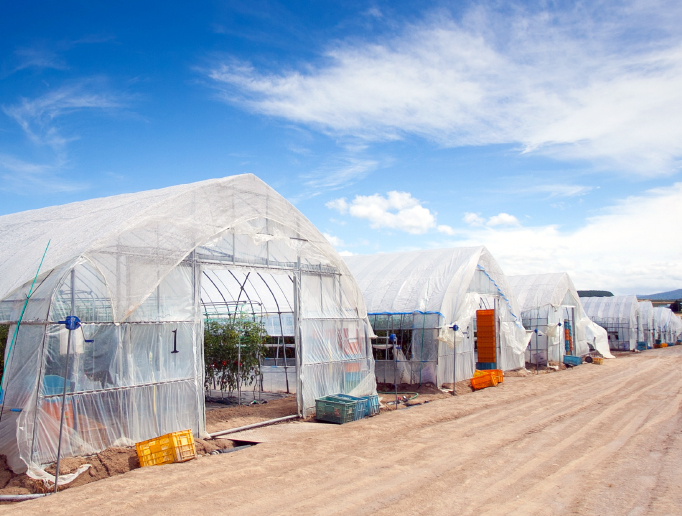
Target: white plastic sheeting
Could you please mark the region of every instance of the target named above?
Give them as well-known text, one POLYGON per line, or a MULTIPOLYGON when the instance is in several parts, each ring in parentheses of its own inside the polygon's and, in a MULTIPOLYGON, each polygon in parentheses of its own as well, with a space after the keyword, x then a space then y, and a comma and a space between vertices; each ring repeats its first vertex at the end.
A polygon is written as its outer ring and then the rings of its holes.
POLYGON ((647 344, 647 348, 652 348, 656 338, 656 328, 654 320, 654 308, 652 302, 647 300, 645 301, 639 301, 639 318, 641 325, 641 329, 640 333, 643 341, 647 344))
POLYGON ((629 296, 593 297, 581 298, 582 305, 588 317, 607 331, 610 349, 629 351, 635 349, 640 336, 639 304, 635 295, 629 296))
POLYGON ((524 366, 524 354, 528 341, 520 319, 520 311, 515 298, 500 267, 484 246, 479 247, 432 250, 344 257, 362 290, 369 314, 415 314, 416 328, 419 328, 420 314, 437 314, 440 322, 427 325, 433 330, 427 335, 422 330, 424 348, 429 348, 428 354, 431 364, 436 359, 437 367, 431 380, 438 384, 452 381, 454 362, 457 369, 456 377, 458 381, 472 377, 475 365, 474 338, 476 309, 497 307, 500 336, 498 348, 498 366, 506 370, 524 366), (459 328, 456 332, 452 330, 454 324, 459 328), (457 359, 452 355, 456 349, 457 359))
POLYGON ((589 353, 588 343, 607 358, 614 358, 609 349, 606 331, 591 321, 585 313, 574 285, 567 273, 551 273, 546 274, 508 276, 507 278, 521 307, 524 326, 530 331, 539 330, 531 340, 529 354, 536 353, 535 345, 545 360, 561 361, 565 353, 565 334, 563 326, 565 319, 571 323, 575 342, 574 354, 580 356, 589 353))
POLYGON ((667 307, 655 307, 653 313, 654 325, 656 333, 656 338, 662 342, 669 344, 674 343, 679 340, 682 333, 682 320, 667 307))
MULTIPOLYGON (((204 272, 236 270, 242 275, 276 272, 291 294, 276 298, 294 304, 293 326, 297 341, 297 392, 299 408, 305 415, 313 409, 315 398, 335 391, 363 395, 375 393, 374 362, 371 355, 370 330, 362 295, 346 265, 326 239, 295 207, 253 175, 241 175, 151 191, 92 200, 0 217, 0 321, 11 323, 10 340, 47 241, 52 240, 11 354, 6 357, 5 402, 0 428, 0 453, 5 454, 14 471, 36 470, 56 457, 66 362, 70 363, 66 392, 63 455, 89 454, 119 443, 132 443, 177 430, 191 428, 197 436, 204 432, 203 363, 204 272), (71 353, 66 355, 64 327, 57 323, 69 315, 77 315, 84 323, 72 337, 71 353)), ((228 288, 222 294, 233 297, 228 288)))

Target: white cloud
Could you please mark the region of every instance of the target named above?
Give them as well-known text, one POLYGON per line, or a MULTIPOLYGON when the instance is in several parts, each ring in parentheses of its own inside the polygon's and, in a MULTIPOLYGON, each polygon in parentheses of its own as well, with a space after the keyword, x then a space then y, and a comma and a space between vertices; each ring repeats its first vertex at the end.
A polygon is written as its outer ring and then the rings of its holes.
POLYGON ((679 237, 678 221, 682 219, 682 181, 669 187, 650 190, 640 195, 629 197, 589 219, 583 227, 572 231, 563 230, 555 225, 529 227, 464 229, 461 233, 464 238, 438 245, 486 245, 507 274, 529 274, 567 271, 578 289, 605 289, 620 293, 639 293, 668 290, 682 287, 682 241, 679 237))
POLYGON ((345 198, 340 198, 338 199, 334 199, 324 204, 327 208, 335 210, 344 215, 348 210, 348 204, 345 198))
POLYGON ((120 99, 111 94, 91 91, 95 89, 102 89, 99 80, 86 80, 70 86, 57 89, 34 99, 23 98, 16 104, 2 106, 2 111, 16 122, 33 144, 40 147, 47 146, 53 155, 52 164, 37 164, 6 154, 0 155, 0 168, 3 184, 0 189, 26 193, 28 188, 38 188, 51 191, 72 191, 84 189, 87 185, 81 184, 74 186, 69 182, 60 179, 60 173, 68 164, 66 148, 69 142, 78 139, 77 135, 63 136, 58 125, 58 119, 75 112, 88 109, 109 109, 121 107, 120 99))
POLYGON ((465 212, 463 219, 464 222, 471 226, 482 226, 486 221, 480 214, 469 212, 465 212))
POLYGON ((5 114, 15 120, 32 142, 38 145, 47 145, 56 150, 60 150, 69 142, 77 137, 65 137, 60 135, 56 120, 65 115, 84 109, 106 109, 120 107, 120 102, 112 95, 105 93, 94 93, 88 89, 87 81, 76 85, 61 88, 31 100, 24 98, 17 104, 1 107, 5 114))
POLYGON ((401 230, 411 234, 421 234, 436 226, 436 219, 429 209, 423 207, 419 201, 406 192, 390 191, 385 197, 379 194, 364 196, 357 195, 350 204, 343 198, 330 201, 325 205, 329 208, 334 209, 342 213, 348 212, 351 216, 370 221, 371 228, 387 228, 401 230))
POLYGON ((344 243, 341 238, 329 234, 325 232, 326 233, 323 233, 324 237, 328 240, 331 245, 335 247, 339 247, 344 245, 344 243))
POLYGON ((264 74, 245 63, 220 63, 207 72, 226 100, 236 102, 255 111, 320 128, 328 133, 378 140, 396 139, 408 134, 419 135, 447 146, 518 143, 524 152, 542 152, 561 159, 587 159, 596 164, 652 176, 669 173, 678 167, 682 152, 682 49, 677 28, 682 20, 679 2, 663 1, 654 6, 633 0, 620 3, 579 4, 566 10, 536 10, 518 6, 500 11, 478 5, 457 19, 440 12, 380 40, 339 44, 327 50, 321 65, 304 64, 299 71, 264 74))
POLYGON ((343 257, 344 256, 352 256, 356 254, 350 251, 345 251, 345 250, 343 251, 339 251, 339 253, 338 254, 343 257))
POLYGON ((19 64, 15 67, 14 72, 29 68, 50 68, 60 70, 64 70, 68 68, 64 60, 58 56, 54 49, 40 48, 18 48, 14 53, 19 60, 19 64))
POLYGON ((84 189, 87 185, 60 180, 57 172, 67 164, 59 158, 52 164, 40 164, 24 161, 10 155, 0 154, 0 190, 23 194, 35 191, 36 188, 53 192, 71 192, 84 189))
POLYGON ((316 190, 322 189, 331 190, 346 186, 364 177, 369 173, 377 168, 379 161, 367 159, 362 159, 354 157, 345 157, 345 158, 334 160, 330 163, 319 169, 313 174, 306 178, 305 185, 316 190))
POLYGON ((487 225, 491 227, 500 226, 520 226, 521 224, 515 216, 502 212, 497 215, 490 217, 487 223, 487 225))
POLYGON ((437 227, 437 231, 441 233, 446 234, 451 236, 456 234, 455 230, 450 226, 448 225, 438 225, 437 227))
POLYGON ((560 197, 577 197, 585 195, 596 188, 595 187, 582 185, 562 184, 544 184, 542 185, 538 185, 526 187, 527 188, 513 190, 514 193, 535 195, 536 194, 545 194, 547 198, 560 197))
MULTIPOLYGON (((490 227, 501 226, 519 226, 521 225, 518 219, 514 216, 503 212, 493 216, 486 220, 486 218, 482 217, 479 213, 465 212, 464 216, 462 220, 468 225, 472 227, 480 227, 486 225, 490 227)), ((448 234, 454 234, 454 229, 453 232, 448 234)))

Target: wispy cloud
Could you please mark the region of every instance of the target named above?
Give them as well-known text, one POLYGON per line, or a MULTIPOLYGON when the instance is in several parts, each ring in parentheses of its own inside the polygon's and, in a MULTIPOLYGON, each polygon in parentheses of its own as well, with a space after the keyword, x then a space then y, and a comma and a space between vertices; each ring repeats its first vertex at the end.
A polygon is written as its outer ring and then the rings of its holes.
POLYGON ((379 161, 370 159, 364 159, 350 156, 331 160, 329 163, 317 169, 314 173, 304 176, 304 185, 315 190, 332 190, 347 186, 364 177, 379 166, 379 161))
POLYGON ((4 73, 2 75, 7 76, 26 69, 42 70, 42 69, 65 70, 69 69, 67 62, 63 55, 67 51, 78 45, 86 44, 103 43, 114 39, 112 35, 93 34, 74 40, 49 41, 40 41, 31 46, 25 46, 17 48, 13 53, 13 58, 10 58, 4 73))
POLYGON ((562 197, 577 197, 585 195, 597 187, 583 185, 567 184, 541 184, 537 185, 532 185, 522 188, 505 190, 506 194, 512 193, 516 194, 535 195, 540 195, 547 198, 562 197))
POLYGON ((503 13, 490 7, 474 7, 459 19, 440 12, 405 28, 400 34, 380 40, 338 44, 327 50, 323 64, 302 66, 300 70, 268 74, 260 72, 247 63, 221 62, 207 72, 226 98, 258 112, 312 126, 336 135, 346 135, 373 140, 397 139, 409 134, 422 136, 445 146, 516 144, 526 153, 544 153, 560 159, 588 160, 597 165, 651 176, 670 173, 678 167, 682 152, 682 49, 676 28, 682 20, 682 10, 676 2, 662 1, 654 5, 634 1, 610 3, 580 3, 568 10, 531 10, 516 5, 503 13))
POLYGON ((18 61, 18 63, 12 71, 12 73, 29 68, 49 68, 59 70, 66 70, 68 67, 64 59, 53 49, 32 47, 33 48, 18 48, 14 53, 18 61))
POLYGON ((412 234, 421 234, 436 226, 436 217, 429 209, 422 206, 420 201, 407 192, 391 191, 385 196, 378 194, 366 196, 357 195, 350 203, 344 198, 332 200, 326 203, 327 207, 335 210, 342 214, 347 213, 356 218, 368 220, 372 228, 381 228, 396 229, 412 234))
POLYGON ((108 110, 123 107, 123 96, 111 93, 105 88, 101 79, 90 79, 56 89, 46 94, 32 99, 22 98, 16 103, 2 106, 2 112, 16 122, 24 134, 37 148, 36 154, 44 156, 40 148, 46 147, 53 158, 38 163, 33 159, 23 159, 8 153, 0 154, 0 175, 3 181, 2 189, 23 193, 32 188, 54 191, 71 191, 83 189, 86 185, 75 186, 61 180, 61 174, 69 163, 67 148, 69 142, 80 138, 77 134, 65 134, 59 123, 68 116, 84 110, 108 110))
POLYGON ((38 164, 24 161, 12 156, 0 154, 0 190, 16 193, 26 193, 27 191, 46 190, 53 192, 70 192, 84 189, 88 186, 81 183, 77 184, 61 180, 58 174, 66 164, 58 157, 53 164, 38 164))
POLYGON ((121 106, 120 100, 110 93, 93 90, 93 83, 98 81, 84 81, 74 85, 62 87, 34 99, 21 98, 19 102, 15 104, 2 106, 3 112, 17 123, 32 142, 38 145, 47 145, 56 150, 60 150, 71 140, 77 136, 62 136, 57 125, 58 119, 66 115, 85 109, 107 109, 116 108, 121 106))

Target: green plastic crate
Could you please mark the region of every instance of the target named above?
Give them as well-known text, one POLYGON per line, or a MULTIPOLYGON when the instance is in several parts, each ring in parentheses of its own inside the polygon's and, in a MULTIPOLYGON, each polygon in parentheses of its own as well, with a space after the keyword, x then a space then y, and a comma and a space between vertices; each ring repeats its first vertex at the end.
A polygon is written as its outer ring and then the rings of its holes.
POLYGON ((343 399, 332 396, 327 396, 316 399, 316 414, 315 419, 339 424, 343 424, 355 420, 357 407, 357 401, 343 399))

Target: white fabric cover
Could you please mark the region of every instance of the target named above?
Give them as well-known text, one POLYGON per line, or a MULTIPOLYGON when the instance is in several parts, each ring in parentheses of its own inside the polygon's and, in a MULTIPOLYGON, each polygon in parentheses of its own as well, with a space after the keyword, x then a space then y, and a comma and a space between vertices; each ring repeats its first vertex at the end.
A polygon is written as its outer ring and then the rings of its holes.
POLYGON ((653 310, 654 325, 656 332, 656 338, 661 340, 661 342, 671 344, 679 340, 682 333, 682 320, 667 307, 655 307, 653 310))
POLYGON ((645 301, 639 301, 639 310, 641 326, 641 332, 642 341, 646 342, 648 348, 653 347, 656 329, 654 321, 654 308, 652 302, 647 300, 645 301))
MULTIPOLYGON (((473 328, 471 324, 482 298, 499 298, 500 338, 500 350, 499 365, 504 369, 515 369, 524 366, 524 354, 528 341, 525 330, 521 324, 519 307, 502 270, 486 248, 482 246, 467 248, 441 249, 344 257, 362 291, 369 313, 390 313, 435 312, 441 314, 442 325, 438 340, 452 350, 453 344, 462 345, 466 360, 458 360, 457 380, 469 378, 473 375, 475 361, 473 351, 473 328), (456 324, 460 329, 456 334, 451 328, 456 324), (463 334, 468 327, 468 335, 463 334)), ((438 353, 440 358, 438 380, 442 382, 452 378, 452 353, 443 348, 438 353)))
POLYGON ((612 349, 629 350, 635 349, 640 336, 639 331, 640 326, 639 315, 639 304, 635 295, 629 296, 593 297, 582 298, 581 302, 586 313, 589 318, 604 328, 612 338, 609 345, 612 349))
POLYGON ((315 398, 335 392, 362 395, 376 393, 370 338, 372 334, 361 293, 345 263, 321 233, 291 204, 254 175, 240 175, 151 191, 92 200, 9 215, 0 217, 0 321, 11 323, 10 340, 48 239, 50 244, 35 291, 28 304, 12 353, 6 360, 5 409, 0 426, 0 450, 16 473, 54 461, 56 449, 65 360, 63 327, 57 322, 74 312, 83 321, 82 336, 76 336, 70 356, 71 370, 67 381, 68 427, 63 448, 64 456, 93 453, 123 440, 137 442, 169 432, 191 428, 197 436, 204 433, 203 301, 218 294, 202 281, 202 268, 216 281, 225 270, 237 269, 243 279, 250 273, 274 271, 267 281, 252 281, 249 293, 265 296, 266 285, 289 290, 266 300, 266 310, 279 303, 299 304, 296 322, 300 339, 298 407, 306 415, 314 409, 315 398), (182 352, 171 354, 175 342, 182 352), (75 301, 73 312, 71 298, 73 289, 75 301))
MULTIPOLYGON (((606 358, 614 358, 608 347, 607 333, 592 322, 586 314, 582 306, 579 296, 569 275, 565 273, 508 276, 507 279, 521 307, 522 317, 532 314, 536 317, 541 316, 547 320, 549 326, 557 329, 563 318, 561 307, 574 307, 574 333, 576 337, 575 348, 575 354, 579 356, 589 353, 588 342, 606 358)), ((555 346, 556 356, 550 356, 550 360, 561 360, 564 354, 564 349, 562 336, 563 332, 549 335, 550 330, 543 328, 544 332, 548 338, 550 350, 555 346)), ((536 330, 528 326, 527 330, 536 330)))

